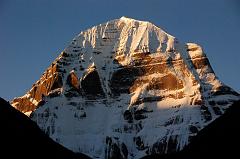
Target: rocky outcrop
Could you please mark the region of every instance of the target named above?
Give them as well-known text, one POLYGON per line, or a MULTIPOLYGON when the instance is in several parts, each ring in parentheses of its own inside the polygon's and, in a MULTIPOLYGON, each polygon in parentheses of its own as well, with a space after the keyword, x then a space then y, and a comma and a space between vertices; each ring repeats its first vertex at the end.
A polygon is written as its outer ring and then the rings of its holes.
POLYGON ((107 136, 106 139, 105 156, 105 158, 110 159, 127 159, 128 157, 128 153, 127 146, 123 143, 119 142, 117 138, 114 138, 116 139, 107 136))
POLYGON ((144 22, 124 17, 94 27, 80 33, 50 66, 27 94, 12 101, 13 106, 31 117, 51 138, 74 151, 85 153, 94 158, 139 158, 145 155, 171 153, 182 149, 207 125, 225 113, 234 101, 240 100, 239 94, 229 87, 219 81, 210 65, 209 61, 203 50, 199 45, 192 43, 183 44, 175 38, 149 22, 144 22))
POLYGON ((79 80, 77 76, 74 72, 72 72, 68 75, 67 80, 67 84, 76 91, 80 92, 80 84, 79 80))
POLYGON ((56 64, 53 63, 44 73, 40 79, 34 84, 33 85, 30 91, 25 95, 23 97, 15 98, 11 103, 14 107, 24 113, 29 112, 31 112, 36 109, 40 102, 43 100, 44 96, 46 96, 53 91, 62 87, 63 83, 62 77, 62 73, 59 70, 59 65, 55 63, 56 64))
POLYGON ((99 75, 95 66, 92 67, 87 70, 89 71, 85 73, 85 74, 81 80, 81 87, 83 91, 88 98, 93 98, 99 96, 104 96, 104 94, 101 83, 99 75))
POLYGON ((15 108, 24 113, 35 110, 37 103, 36 105, 31 102, 30 99, 25 98, 27 97, 19 97, 21 98, 17 98, 13 99, 12 103, 15 108))
POLYGON ((71 71, 69 75, 67 76, 66 85, 69 87, 66 87, 65 93, 64 95, 69 98, 73 97, 77 97, 79 96, 81 92, 80 87, 80 83, 78 78, 75 72, 73 71, 71 71))

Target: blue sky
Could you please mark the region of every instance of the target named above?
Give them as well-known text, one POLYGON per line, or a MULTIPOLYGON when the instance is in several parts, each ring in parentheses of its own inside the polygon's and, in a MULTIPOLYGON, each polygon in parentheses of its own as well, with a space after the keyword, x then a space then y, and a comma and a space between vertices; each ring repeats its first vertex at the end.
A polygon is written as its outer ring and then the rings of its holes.
POLYGON ((39 79, 43 72, 67 45, 75 35, 77 35, 80 31, 101 23, 124 16, 140 20, 150 21, 178 39, 184 42, 194 42, 200 44, 204 49, 217 76, 225 83, 238 91, 240 90, 240 48, 239 50, 240 42, 240 1, 236 0, 136 0, 0 0, 0 96, 9 100, 16 96, 24 95, 31 87, 34 82, 39 79))

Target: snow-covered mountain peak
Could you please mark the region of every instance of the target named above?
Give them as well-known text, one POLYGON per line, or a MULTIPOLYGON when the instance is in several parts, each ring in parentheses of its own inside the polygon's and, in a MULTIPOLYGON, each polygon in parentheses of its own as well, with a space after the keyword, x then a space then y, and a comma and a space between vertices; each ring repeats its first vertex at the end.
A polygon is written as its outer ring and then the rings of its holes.
POLYGON ((130 26, 135 27, 139 25, 147 25, 150 27, 148 28, 155 27, 159 29, 161 28, 156 27, 155 25, 150 22, 146 21, 138 20, 123 16, 124 17, 119 18, 121 19, 116 19, 116 21, 121 22, 123 22, 127 25, 132 25, 130 26))
POLYGON ((135 21, 137 20, 124 16, 123 16, 118 20, 131 21, 135 21))
POLYGON ((24 96, 16 98, 11 102, 13 106, 32 118, 51 138, 74 151, 84 153, 94 158, 138 158, 155 153, 169 153, 180 150, 191 141, 192 137, 196 135, 198 131, 223 114, 227 108, 231 106, 233 102, 239 100, 239 94, 218 80, 211 67, 207 57, 199 45, 192 43, 181 43, 174 37, 168 34, 158 27, 151 23, 123 17, 93 27, 79 33, 44 73, 41 77, 24 96))
MULTIPOLYGON (((73 40, 69 46, 64 51, 68 52, 74 49, 71 48, 86 49, 91 50, 94 52, 101 50, 103 45, 106 52, 116 52, 116 54, 130 54, 137 51, 142 52, 164 52, 167 50, 171 50, 174 46, 175 38, 149 22, 140 21, 124 17, 113 20, 93 27, 87 30, 82 32, 77 36, 73 40)), ((76 49, 73 51, 77 52, 76 49)))

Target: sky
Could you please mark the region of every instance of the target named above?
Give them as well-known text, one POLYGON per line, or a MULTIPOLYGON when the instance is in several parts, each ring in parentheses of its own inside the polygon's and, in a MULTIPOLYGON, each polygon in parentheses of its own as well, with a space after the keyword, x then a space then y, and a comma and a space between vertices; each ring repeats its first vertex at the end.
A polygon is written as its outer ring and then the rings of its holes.
POLYGON ((238 0, 138 0, 0 0, 0 97, 10 100, 15 97, 24 95, 40 77, 46 69, 60 53, 78 33, 91 27, 107 21, 125 16, 139 20, 149 21, 158 26, 170 34, 176 37, 183 42, 193 42, 201 45, 206 53, 215 72, 221 81, 240 92, 240 48, 240 1, 238 0))

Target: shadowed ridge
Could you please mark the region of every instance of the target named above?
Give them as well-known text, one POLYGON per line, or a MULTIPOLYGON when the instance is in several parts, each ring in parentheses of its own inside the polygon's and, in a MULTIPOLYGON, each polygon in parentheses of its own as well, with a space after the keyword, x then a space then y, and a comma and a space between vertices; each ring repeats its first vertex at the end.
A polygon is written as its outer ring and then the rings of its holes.
POLYGON ((4 99, 0 98, 0 128, 1 126, 0 135, 0 158, 12 158, 16 156, 19 158, 47 158, 70 159, 86 159, 90 158, 85 155, 79 153, 77 154, 71 151, 55 142, 42 132, 38 126, 29 118, 23 114, 16 110, 7 102, 4 99))

